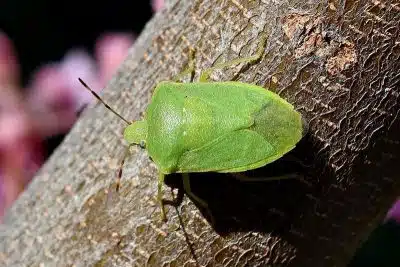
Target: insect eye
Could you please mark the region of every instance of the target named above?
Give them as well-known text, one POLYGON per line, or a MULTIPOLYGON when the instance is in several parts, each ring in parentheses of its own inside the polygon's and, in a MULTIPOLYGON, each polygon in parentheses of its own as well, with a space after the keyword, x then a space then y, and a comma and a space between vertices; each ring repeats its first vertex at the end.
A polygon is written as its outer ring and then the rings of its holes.
POLYGON ((143 149, 145 149, 146 145, 145 141, 141 140, 139 144, 139 146, 143 149))

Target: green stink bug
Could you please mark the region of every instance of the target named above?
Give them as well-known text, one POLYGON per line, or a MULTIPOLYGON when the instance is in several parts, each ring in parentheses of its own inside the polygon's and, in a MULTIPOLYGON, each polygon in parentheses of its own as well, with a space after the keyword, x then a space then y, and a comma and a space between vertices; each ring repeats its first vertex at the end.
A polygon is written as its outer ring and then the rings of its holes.
MULTIPOLYGON (((148 106, 143 120, 130 123, 107 105, 103 100, 80 79, 79 80, 91 93, 109 109, 128 124, 124 131, 124 138, 131 145, 145 146, 149 155, 157 166, 159 171, 158 190, 157 198, 161 206, 162 218, 166 219, 164 205, 174 203, 162 199, 162 186, 165 175, 173 173, 182 173, 185 192, 200 204, 207 207, 207 204, 191 192, 188 172, 212 172, 231 173, 245 171, 261 167, 278 159, 294 148, 303 135, 303 122, 301 114, 295 110, 293 106, 278 95, 260 86, 236 81, 222 82, 210 82, 208 78, 213 70, 241 63, 254 63, 261 59, 267 38, 263 38, 255 55, 248 58, 241 58, 214 66, 205 70, 201 73, 199 82, 184 83, 176 82, 182 75, 191 74, 193 80, 194 72, 194 52, 190 56, 189 67, 176 77, 174 81, 159 82, 154 91, 151 102, 148 106)), ((121 177, 123 158, 118 178, 121 177)))

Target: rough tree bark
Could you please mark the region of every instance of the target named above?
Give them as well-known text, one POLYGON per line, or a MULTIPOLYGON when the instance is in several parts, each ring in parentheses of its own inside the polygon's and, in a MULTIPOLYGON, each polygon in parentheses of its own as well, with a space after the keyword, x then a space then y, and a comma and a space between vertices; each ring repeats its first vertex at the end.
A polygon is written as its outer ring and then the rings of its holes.
MULTIPOLYGON (((257 65, 235 67, 213 73, 213 80, 229 80, 236 76, 240 80, 270 88, 294 104, 309 122, 309 133, 292 154, 304 162, 304 176, 309 184, 289 180, 263 183, 242 183, 223 175, 194 175, 193 190, 208 201, 216 222, 214 231, 194 204, 186 198, 181 207, 182 216, 201 264, 207 266, 344 266, 358 245, 382 218, 399 191, 398 176, 399 131, 400 5, 397 1, 313 1, 296 0, 280 1, 257 1, 222 0, 218 1, 171 1, 163 11, 150 21, 118 72, 105 91, 105 99, 127 118, 139 119, 147 104, 156 83, 172 77, 186 65, 189 46, 197 49, 197 70, 214 63, 254 53, 262 33, 269 35, 264 57, 257 65)), ((169 223, 162 224, 155 200, 157 170, 145 152, 138 148, 133 149, 124 170, 121 192, 110 197, 104 192, 114 183, 115 171, 125 146, 121 134, 125 125, 100 105, 84 113, 64 141, 9 212, 1 229, 1 261, 8 266, 181 266, 194 266, 173 209, 169 209, 169 223)), ((278 164, 260 171, 263 175, 278 169, 278 164)))

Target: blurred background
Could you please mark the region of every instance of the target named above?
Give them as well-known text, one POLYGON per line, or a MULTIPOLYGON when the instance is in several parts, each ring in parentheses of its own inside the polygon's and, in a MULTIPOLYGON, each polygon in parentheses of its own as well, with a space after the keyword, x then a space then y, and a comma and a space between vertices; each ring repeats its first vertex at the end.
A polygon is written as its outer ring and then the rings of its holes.
POLYGON ((98 92, 105 86, 127 54, 135 39, 146 23, 163 4, 163 0, 153 0, 131 1, 115 0, 102 2, 98 1, 2 0, 0 4, 0 222, 6 210, 23 190, 46 159, 62 140, 77 118, 79 113, 93 97, 76 81, 79 76, 98 92))

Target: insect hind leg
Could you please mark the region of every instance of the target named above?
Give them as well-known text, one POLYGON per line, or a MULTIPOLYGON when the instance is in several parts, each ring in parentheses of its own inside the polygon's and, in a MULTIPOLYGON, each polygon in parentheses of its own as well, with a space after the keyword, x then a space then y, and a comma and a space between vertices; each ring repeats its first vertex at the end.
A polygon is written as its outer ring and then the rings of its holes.
POLYGON ((210 80, 210 76, 212 72, 218 69, 223 69, 223 68, 235 65, 242 63, 250 64, 254 64, 258 62, 262 57, 266 46, 267 40, 268 39, 266 34, 263 34, 257 48, 257 52, 253 55, 248 57, 238 58, 234 59, 230 61, 220 63, 213 66, 209 68, 205 69, 201 72, 199 81, 202 82, 206 82, 210 80))
POLYGON ((267 177, 250 177, 245 175, 241 173, 230 173, 234 178, 240 181, 245 182, 261 182, 274 181, 281 180, 294 179, 299 181, 309 186, 311 186, 311 184, 305 180, 304 179, 302 175, 298 173, 289 173, 284 175, 267 177))

